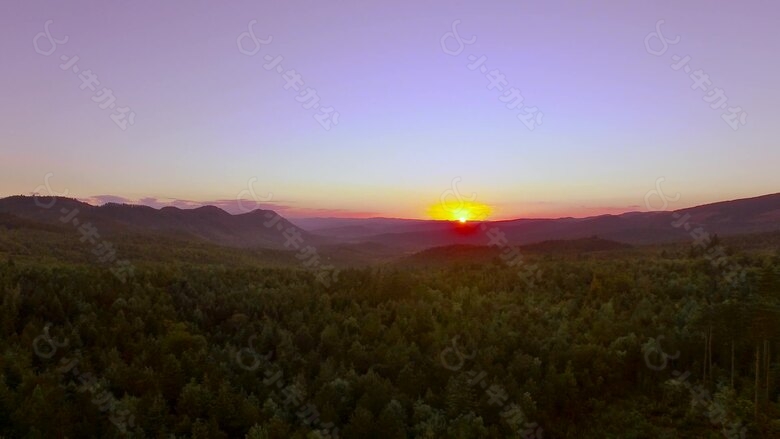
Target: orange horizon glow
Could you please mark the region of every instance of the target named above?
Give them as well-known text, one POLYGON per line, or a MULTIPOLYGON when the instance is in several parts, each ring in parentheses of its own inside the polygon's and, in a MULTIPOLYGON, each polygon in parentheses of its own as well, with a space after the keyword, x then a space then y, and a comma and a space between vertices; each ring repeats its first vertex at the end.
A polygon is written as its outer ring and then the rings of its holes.
POLYGON ((463 223, 471 221, 482 221, 487 219, 493 211, 492 207, 486 204, 473 201, 467 201, 461 200, 459 201, 443 202, 435 204, 428 209, 428 215, 435 220, 442 220, 463 223))
MULTIPOLYGON (((362 209, 352 209, 345 203, 327 203, 320 201, 304 208, 305 202, 284 200, 266 202, 243 199, 240 205, 236 198, 216 197, 211 200, 207 198, 182 198, 105 195, 85 196, 70 192, 68 196, 97 207, 109 202, 124 204, 143 205, 158 209, 169 205, 183 209, 192 209, 204 206, 215 206, 233 214, 244 214, 248 210, 263 209, 272 210, 287 218, 334 218, 357 219, 385 218, 415 220, 429 219, 454 222, 462 224, 477 221, 505 221, 519 219, 585 218, 604 215, 619 215, 630 212, 648 212, 647 208, 623 199, 585 202, 560 201, 542 202, 525 200, 517 203, 498 202, 490 205, 482 203, 463 201, 451 196, 447 199, 429 207, 424 203, 406 203, 396 200, 384 210, 380 203, 361 205, 362 209)), ((693 197, 670 206, 670 210, 678 210, 717 202, 758 197, 767 193, 693 197)), ((51 189, 55 195, 65 190, 69 185, 58 183, 51 189)), ((14 192, 0 193, 0 198, 17 195, 32 195, 32 192, 14 192)))

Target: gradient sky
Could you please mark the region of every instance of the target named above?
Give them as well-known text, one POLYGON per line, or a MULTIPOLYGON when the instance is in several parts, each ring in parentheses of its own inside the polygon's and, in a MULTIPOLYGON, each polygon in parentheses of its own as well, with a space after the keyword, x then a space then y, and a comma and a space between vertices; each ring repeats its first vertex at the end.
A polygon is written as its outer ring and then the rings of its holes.
POLYGON ((235 210, 235 200, 254 176, 257 195, 275 194, 268 205, 289 216, 391 216, 421 218, 459 176, 461 190, 492 206, 495 218, 592 215, 644 209, 643 197, 662 176, 666 192, 683 194, 674 208, 780 191, 780 149, 777 144, 780 97, 780 5, 776 0, 720 1, 396 1, 296 0, 280 2, 195 0, 116 1, 4 0, 0 5, 0 196, 32 193, 50 172, 52 187, 83 199, 143 201, 149 205, 214 203, 235 210), (263 69, 263 55, 284 55, 283 68, 296 70, 340 116, 339 125, 327 132, 314 119, 315 110, 304 110, 278 74, 263 69), (543 124, 531 132, 498 99, 500 91, 487 89, 483 74, 467 69, 468 55, 487 56, 487 66, 506 75, 509 85, 521 89, 527 104, 544 112, 543 124), (710 75, 712 83, 749 114, 746 125, 734 132, 706 102, 685 73, 670 68, 674 54, 691 56, 690 66, 710 75), (136 114, 135 125, 122 132, 81 86, 77 74, 59 69, 60 55, 79 55, 79 67, 95 72, 104 86, 112 89, 120 106, 129 106, 136 114), (681 37, 662 57, 648 54, 643 41, 662 18, 666 38, 681 37), (478 37, 459 57, 443 53, 440 40, 456 19, 462 38, 478 37), (253 19, 258 38, 274 37, 253 57, 238 52, 236 40, 253 19), (54 38, 69 37, 50 57, 37 54, 32 41, 49 19, 54 38))

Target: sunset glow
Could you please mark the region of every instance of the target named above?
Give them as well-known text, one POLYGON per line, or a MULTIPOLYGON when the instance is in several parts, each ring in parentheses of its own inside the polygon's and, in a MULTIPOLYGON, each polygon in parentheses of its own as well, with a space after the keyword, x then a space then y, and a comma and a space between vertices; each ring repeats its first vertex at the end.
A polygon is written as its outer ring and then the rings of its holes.
MULTIPOLYGON (((587 6, 557 2, 423 3, 312 2, 304 8, 285 2, 188 2, 184 17, 179 2, 146 2, 131 14, 121 2, 100 2, 98 8, 47 1, 3 3, 10 9, 1 14, 4 62, 0 70, 5 88, 0 196, 31 194, 50 171, 56 188, 80 199, 104 199, 155 206, 216 205, 239 214, 235 201, 253 177, 258 199, 275 194, 261 206, 291 217, 387 217, 460 221, 458 214, 428 215, 427 209, 458 175, 468 195, 479 190, 479 200, 502 208, 489 219, 583 217, 646 209, 642 197, 664 175, 668 191, 683 194, 674 209, 777 192, 780 151, 774 144, 775 104, 780 95, 775 79, 780 61, 765 55, 776 51, 774 2, 751 2, 754 13, 748 16, 740 3, 702 9, 696 3, 610 2, 587 6), (704 99, 716 87, 723 89, 730 107, 740 107, 749 113, 747 125, 734 129, 704 99), (648 52, 644 42, 662 16, 667 39, 682 38, 660 57, 648 52), (691 89, 683 68, 671 69, 675 55, 690 56, 691 73, 700 69, 711 76, 709 90, 691 89), (125 106, 137 115, 134 124, 122 130, 110 116, 125 106), (74 68, 96 72, 102 85, 94 91, 82 85, 74 68), (341 121, 328 130, 319 124, 320 106, 340 113, 341 121), (527 106, 544 114, 531 131, 519 118, 527 106), (105 87, 115 91, 117 102, 98 103, 91 98, 105 87), (286 71, 299 73, 306 85, 293 87, 282 78, 286 71), (706 44, 713 29, 730 29, 729 37, 706 44), (503 75, 499 86, 483 83, 493 70, 503 75), (266 69, 264 56, 282 56, 276 69, 266 69), (321 102, 303 102, 307 87, 316 90, 321 102), (44 24, 49 20, 48 34, 62 42, 52 54, 44 24), (450 35, 457 18, 462 46, 450 35), (116 17, 107 29, 94 17, 116 17), (484 56, 484 72, 468 65, 484 56), (405 27, 400 41, 386 37, 399 31, 399 22, 405 27), (77 56, 69 71, 60 58, 77 56), (511 101, 512 90, 521 91, 523 100, 511 101), (46 120, 57 121, 54 128, 39 126, 46 120), (740 154, 739 161, 722 159, 728 154, 740 154), (355 23, 356 3, 363 19, 355 23), (247 37, 251 26, 259 43, 247 37), (224 77, 219 87, 204 86, 224 77), (141 45, 148 38, 161 44, 141 45), (696 167, 685 160, 696 156, 696 167)), ((655 52, 663 47, 655 37, 647 43, 655 52)))
POLYGON ((473 201, 458 201, 452 200, 448 202, 442 202, 429 207, 428 214, 431 218, 436 220, 455 221, 462 223, 473 221, 481 221, 489 218, 493 209, 489 205, 473 201))

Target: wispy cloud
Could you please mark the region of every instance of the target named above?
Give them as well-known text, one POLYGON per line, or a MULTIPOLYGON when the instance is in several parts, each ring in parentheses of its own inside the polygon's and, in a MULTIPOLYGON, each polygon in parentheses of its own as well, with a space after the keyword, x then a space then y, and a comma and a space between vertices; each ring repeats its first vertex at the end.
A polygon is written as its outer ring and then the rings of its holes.
POLYGON ((293 218, 322 217, 364 218, 381 216, 381 213, 372 211, 355 211, 346 209, 328 208, 308 208, 294 206, 284 202, 257 202, 249 200, 242 200, 240 205, 237 199, 223 199, 199 201, 175 198, 153 197, 146 197, 135 199, 113 195, 96 195, 78 199, 83 202, 94 205, 103 205, 108 203, 129 204, 143 205, 158 209, 166 207, 176 207, 182 209, 193 209, 205 206, 214 206, 236 215, 244 213, 248 210, 272 210, 283 216, 293 218))
POLYGON ((124 197, 112 195, 97 195, 87 198, 79 198, 80 201, 85 202, 89 204, 96 205, 101 205, 109 203, 126 204, 133 204, 132 200, 124 197))

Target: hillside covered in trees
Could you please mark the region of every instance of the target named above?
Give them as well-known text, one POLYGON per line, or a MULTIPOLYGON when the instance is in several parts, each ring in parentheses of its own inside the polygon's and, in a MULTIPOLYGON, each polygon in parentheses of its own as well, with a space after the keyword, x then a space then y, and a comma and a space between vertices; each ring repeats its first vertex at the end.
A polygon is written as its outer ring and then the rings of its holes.
POLYGON ((780 268, 775 235, 727 239, 729 261, 741 268, 738 276, 728 279, 703 252, 686 244, 580 252, 581 246, 553 245, 566 251, 536 252, 528 260, 539 266, 540 277, 529 281, 496 258, 473 263, 456 262, 418 269, 406 263, 342 269, 336 281, 326 287, 312 272, 280 254, 127 238, 119 243, 129 255, 147 255, 121 278, 83 253, 76 238, 62 238, 45 228, 32 233, 20 225, 0 230, 0 436, 8 438, 92 437, 303 438, 566 438, 779 437, 778 359, 780 327, 780 268))

